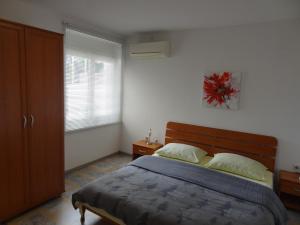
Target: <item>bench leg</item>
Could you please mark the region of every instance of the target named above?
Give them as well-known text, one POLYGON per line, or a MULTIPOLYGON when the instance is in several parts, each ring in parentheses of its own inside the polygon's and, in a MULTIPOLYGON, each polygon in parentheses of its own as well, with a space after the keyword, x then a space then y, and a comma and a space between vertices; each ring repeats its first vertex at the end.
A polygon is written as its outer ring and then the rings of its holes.
POLYGON ((80 222, 83 224, 85 221, 85 214, 86 208, 82 205, 79 206, 79 210, 81 217, 80 218, 80 222))

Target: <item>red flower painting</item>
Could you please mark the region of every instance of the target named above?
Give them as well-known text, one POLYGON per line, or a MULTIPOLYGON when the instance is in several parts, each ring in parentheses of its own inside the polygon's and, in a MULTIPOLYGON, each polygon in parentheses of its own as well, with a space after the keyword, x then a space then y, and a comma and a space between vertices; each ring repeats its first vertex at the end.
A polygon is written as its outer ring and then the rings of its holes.
POLYGON ((221 73, 213 73, 209 75, 204 77, 203 94, 203 100, 206 106, 218 108, 233 109, 237 109, 237 107, 240 89, 239 90, 240 80, 240 74, 234 76, 231 72, 223 72, 221 73))

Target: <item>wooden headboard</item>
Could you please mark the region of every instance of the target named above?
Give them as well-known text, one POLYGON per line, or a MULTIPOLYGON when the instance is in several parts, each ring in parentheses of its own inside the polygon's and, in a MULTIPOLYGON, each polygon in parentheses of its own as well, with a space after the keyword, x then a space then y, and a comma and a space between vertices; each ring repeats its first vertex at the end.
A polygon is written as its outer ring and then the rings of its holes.
POLYGON ((247 133, 213 128, 174 122, 168 122, 166 127, 165 144, 170 143, 182 143, 192 145, 206 150, 211 157, 216 153, 226 152, 240 154, 258 161, 265 165, 270 171, 274 171, 275 167, 277 140, 276 138, 269 136, 247 133))

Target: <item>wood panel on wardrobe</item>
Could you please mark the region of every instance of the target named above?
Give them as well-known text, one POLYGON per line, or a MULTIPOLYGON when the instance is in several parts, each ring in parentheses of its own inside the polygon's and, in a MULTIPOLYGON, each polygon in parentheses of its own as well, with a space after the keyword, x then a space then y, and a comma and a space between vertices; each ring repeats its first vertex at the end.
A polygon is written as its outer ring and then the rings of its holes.
POLYGON ((0 170, 0 219, 9 217, 22 210, 26 204, 26 196, 27 188, 26 177, 28 177, 27 170, 26 134, 25 123, 26 106, 24 97, 26 92, 25 89, 25 65, 24 30, 22 26, 15 25, 0 21, 0 122, 0 170))
POLYGON ((62 51, 63 45, 62 40, 62 36, 58 34, 33 28, 26 28, 26 34, 25 36, 26 42, 27 94, 27 102, 29 115, 29 147, 30 191, 31 201, 34 205, 40 203, 63 192, 64 186, 64 168, 63 155, 64 129, 63 96, 63 56, 62 51))
POLYGON ((0 154, 0 178, 1 182, 0 189, 0 222, 8 219, 43 202, 60 195, 64 190, 64 132, 63 57, 63 35, 15 23, 8 22, 0 19, 0 139, 1 143, 0 154))

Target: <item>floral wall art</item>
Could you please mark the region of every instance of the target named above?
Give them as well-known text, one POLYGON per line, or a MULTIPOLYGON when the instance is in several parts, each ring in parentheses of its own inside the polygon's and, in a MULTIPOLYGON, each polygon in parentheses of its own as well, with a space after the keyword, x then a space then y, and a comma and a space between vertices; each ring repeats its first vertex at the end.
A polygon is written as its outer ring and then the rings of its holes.
POLYGON ((213 108, 217 108, 233 110, 237 110, 239 107, 240 88, 241 78, 241 73, 223 72, 218 73, 211 73, 204 76, 203 90, 202 105, 206 107, 213 108))

